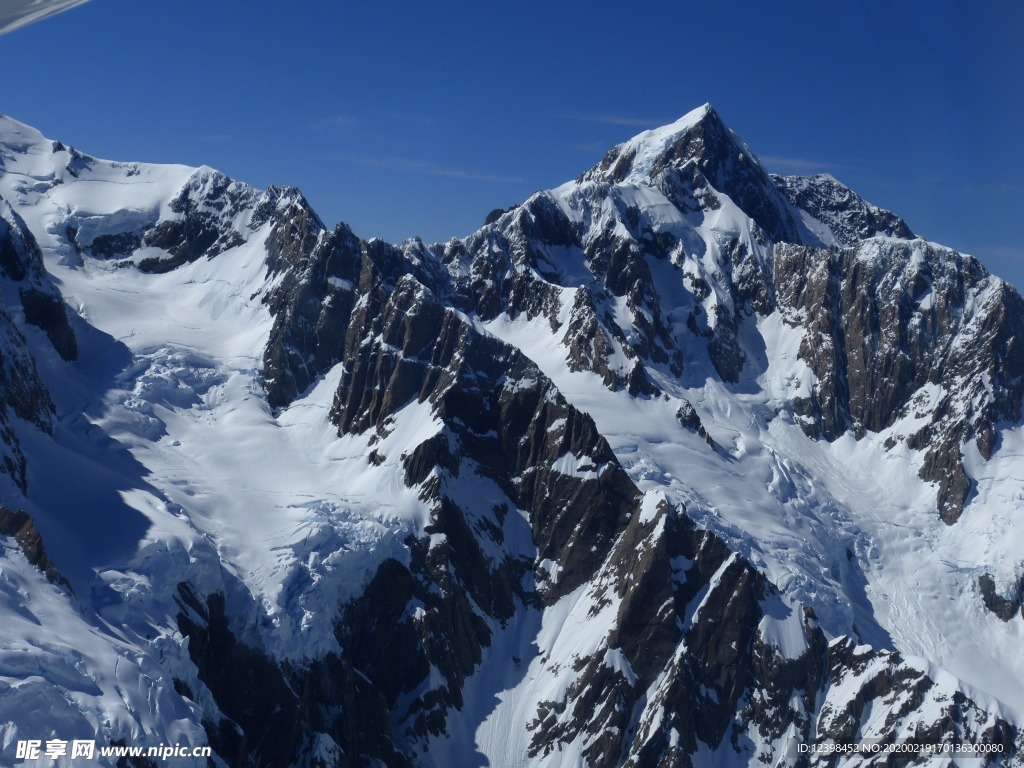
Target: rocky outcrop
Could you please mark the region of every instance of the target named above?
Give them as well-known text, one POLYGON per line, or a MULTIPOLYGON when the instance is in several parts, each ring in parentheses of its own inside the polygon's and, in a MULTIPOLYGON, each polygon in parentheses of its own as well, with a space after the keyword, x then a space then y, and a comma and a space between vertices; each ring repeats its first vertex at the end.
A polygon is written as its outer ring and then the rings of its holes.
POLYGON ((829 685, 819 711, 817 727, 838 744, 866 744, 895 764, 926 764, 935 758, 925 750, 908 749, 898 756, 886 756, 886 746, 913 745, 984 748, 977 758, 993 765, 1012 764, 1023 747, 1020 730, 1004 719, 982 710, 961 691, 951 690, 893 652, 879 652, 857 644, 848 637, 830 643, 826 659, 826 673, 829 685), (886 715, 872 726, 865 723, 865 715, 880 708, 886 715))
POLYGON ((49 581, 61 585, 70 591, 70 585, 66 578, 59 572, 54 564, 47 555, 41 536, 32 519, 28 514, 21 510, 13 511, 0 505, 0 534, 13 537, 29 562, 43 573, 49 581))
POLYGON ((17 296, 20 303, 0 308, 0 442, 0 470, 10 475, 20 489, 26 490, 26 460, 11 422, 11 417, 15 416, 45 432, 51 432, 55 410, 51 397, 39 375, 34 353, 25 335, 28 325, 41 329, 64 360, 73 359, 77 354, 77 344, 66 313, 62 297, 46 273, 38 246, 22 219, 0 198, 0 277, 3 283, 3 295, 9 302, 12 295, 17 296))
POLYGON ((895 214, 866 202, 857 194, 826 173, 817 175, 784 177, 772 175, 772 179, 796 209, 805 211, 827 227, 835 242, 823 245, 853 246, 862 240, 881 235, 902 239, 912 239, 916 237, 905 221, 895 214))
POLYGON ((77 356, 77 342, 69 321, 63 298, 46 271, 38 244, 20 216, 0 197, 0 276, 17 286, 25 323, 41 329, 64 360, 74 360, 77 356))
POLYGON ((269 404, 275 407, 287 405, 340 359, 344 330, 356 298, 353 265, 358 263, 359 241, 343 224, 329 234, 298 192, 287 191, 283 194, 271 194, 254 212, 254 220, 269 223, 270 231, 267 240, 268 267, 271 274, 282 274, 281 282, 264 299, 276 319, 263 355, 265 385, 269 404))
MULTIPOLYGON (((636 492, 591 420, 568 404, 536 366, 515 349, 477 331, 450 309, 445 309, 428 288, 407 274, 398 280, 392 293, 363 303, 352 318, 347 337, 342 376, 331 415, 342 433, 374 432, 384 438, 401 409, 416 402, 427 405, 444 426, 441 434, 418 446, 410 446, 404 460, 407 484, 426 484, 442 503, 446 479, 457 478, 467 462, 475 473, 492 480, 513 506, 529 514, 539 562, 554 564, 535 573, 543 599, 553 599, 587 580, 635 503, 636 492)), ((484 595, 477 596, 481 605, 491 604, 484 595)))
POLYGON ((789 323, 807 328, 799 353, 818 378, 813 394, 794 403, 807 434, 832 440, 850 429, 857 435, 888 430, 907 416, 924 421, 891 438, 924 452, 923 478, 937 483, 939 513, 947 523, 957 521, 972 487, 960 454, 965 441, 973 440, 983 458, 990 458, 998 446, 997 424, 1020 422, 1024 380, 1024 303, 1013 288, 988 274, 975 259, 921 241, 893 242, 874 240, 851 249, 825 250, 794 246, 776 247, 775 277, 779 310, 789 323))
POLYGON ((73 360, 77 358, 77 341, 69 322, 65 305, 61 295, 39 290, 35 288, 30 288, 21 292, 21 298, 25 319, 28 324, 41 328, 48 337, 60 356, 65 360, 73 360))
POLYGON ((563 699, 542 703, 532 727, 531 754, 535 757, 582 738, 590 744, 584 753, 589 765, 654 764, 669 747, 672 730, 683 740, 672 747, 677 760, 697 750, 697 741, 718 746, 737 712, 738 704, 751 681, 751 649, 762 614, 759 605, 768 587, 746 562, 734 555, 715 537, 697 529, 684 516, 662 503, 654 514, 635 516, 597 579, 599 599, 618 604, 616 620, 603 651, 578 660, 579 673, 563 699), (623 658, 626 664, 609 664, 609 658, 623 658))
MULTIPOLYGON (((592 766, 697 766, 709 752, 737 755, 749 762, 776 761, 783 755, 808 765, 808 752, 800 753, 797 746, 821 748, 828 743, 878 745, 901 743, 909 731, 919 743, 931 745, 985 744, 1011 756, 1020 749, 1020 734, 1011 723, 984 710, 894 653, 876 651, 845 638, 829 643, 811 611, 787 600, 744 559, 728 549, 718 537, 695 528, 685 516, 661 503, 655 513, 633 519, 593 584, 598 605, 615 605, 616 621, 596 652, 574 660, 575 676, 562 698, 541 702, 531 726, 530 758, 558 764, 558 753, 570 748, 592 766), (873 725, 865 726, 864 713, 871 711, 873 725), (941 711, 937 720, 922 712, 941 711)), ((928 761, 923 754, 906 764, 928 761)))
MULTIPOLYGON (((232 180, 218 172, 201 168, 188 181, 168 206, 175 217, 163 219, 146 231, 142 239, 142 245, 164 249, 170 257, 149 257, 141 259, 137 266, 143 272, 163 273, 203 257, 211 257, 245 242, 246 237, 238 228, 238 215, 254 205, 259 193, 247 185, 232 180)), ((114 241, 104 241, 102 245, 108 249, 115 245, 114 241)))
POLYGON ((681 426, 697 434, 706 441, 711 448, 716 448, 715 444, 696 411, 691 403, 687 401, 683 401, 676 412, 676 417, 681 426))
POLYGON ((1024 579, 1018 579, 1007 595, 1001 594, 996 585, 995 581, 991 575, 986 573, 978 577, 978 586, 984 604, 987 609, 1004 621, 1010 621, 1020 613, 1024 618, 1024 579))

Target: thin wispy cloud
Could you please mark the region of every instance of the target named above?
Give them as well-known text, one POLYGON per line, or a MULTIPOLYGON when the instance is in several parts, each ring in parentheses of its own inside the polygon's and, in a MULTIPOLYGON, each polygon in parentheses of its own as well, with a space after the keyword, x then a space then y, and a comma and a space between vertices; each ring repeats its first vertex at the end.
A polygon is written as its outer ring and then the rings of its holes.
POLYGON ((983 256, 989 256, 1008 261, 1015 261, 1024 263, 1024 248, 1012 246, 983 246, 972 250, 983 256))
POLYGON ((961 193, 971 195, 991 196, 1006 195, 1016 195, 1024 192, 1024 185, 1013 182, 994 182, 986 184, 972 184, 961 188, 961 193))
POLYGON ((435 116, 390 110, 372 110, 370 114, 379 120, 378 121, 392 124, 396 123, 415 126, 419 128, 430 128, 437 124, 438 120, 435 116))
POLYGON ((808 174, 821 173, 847 169, 847 166, 806 158, 772 155, 759 155, 758 158, 763 166, 774 172, 785 174, 808 174))
POLYGON ((379 168, 391 171, 426 175, 472 181, 479 181, 497 183, 524 183, 523 178, 483 172, 471 171, 456 167, 399 157, 346 154, 338 158, 344 162, 367 167, 379 168))
POLYGON ((610 148, 607 142, 594 141, 594 142, 575 143, 569 145, 569 149, 580 152, 584 152, 590 154, 596 154, 604 152, 610 149, 610 148))
POLYGON ((357 128, 368 131, 388 130, 398 126, 406 128, 413 127, 422 130, 430 129, 439 122, 435 116, 398 111, 373 109, 360 114, 337 114, 318 117, 310 121, 309 126, 311 130, 321 133, 357 128))
POLYGON ((196 136, 197 140, 204 143, 219 144, 238 143, 238 137, 231 134, 204 134, 196 136))
POLYGON ((568 112, 563 114, 563 118, 577 121, 616 126, 624 126, 650 129, 661 125, 663 121, 646 118, 602 113, 598 114, 590 113, 568 112))
POLYGON ((355 116, 338 114, 315 119, 311 122, 310 127, 314 132, 325 132, 354 127, 360 124, 361 120, 355 116))

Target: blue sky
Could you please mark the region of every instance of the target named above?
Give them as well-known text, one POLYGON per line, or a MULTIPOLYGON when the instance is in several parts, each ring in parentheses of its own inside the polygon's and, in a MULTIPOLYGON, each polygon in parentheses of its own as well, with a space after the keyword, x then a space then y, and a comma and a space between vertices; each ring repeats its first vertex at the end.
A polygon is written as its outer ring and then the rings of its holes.
POLYGON ((567 180, 594 164, 610 146, 709 101, 770 169, 782 173, 830 172, 872 202, 896 211, 922 236, 980 256, 991 270, 1024 287, 1024 141, 1024 4, 1017 2, 720 2, 575 3, 387 2, 359 4, 312 0, 292 4, 229 0, 93 0, 71 11, 0 37, 0 55, 6 66, 0 110, 95 155, 116 159, 210 165, 255 185, 298 185, 329 224, 344 219, 359 235, 396 241, 417 234, 432 242, 471 233, 490 211, 567 180))

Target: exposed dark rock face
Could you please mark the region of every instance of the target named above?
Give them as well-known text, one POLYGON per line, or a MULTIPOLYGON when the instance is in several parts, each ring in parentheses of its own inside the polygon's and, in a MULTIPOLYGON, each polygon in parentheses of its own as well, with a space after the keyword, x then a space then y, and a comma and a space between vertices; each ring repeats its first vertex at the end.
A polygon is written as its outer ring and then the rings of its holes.
POLYGON ((131 231, 96 236, 87 247, 89 254, 97 258, 110 259, 128 256, 142 246, 142 235, 138 232, 131 231))
POLYGON ((986 460, 997 449, 996 424, 1021 420, 1021 399, 1024 388, 1024 303, 1012 287, 989 276, 976 260, 920 241, 898 242, 872 241, 855 249, 823 250, 792 246, 776 247, 777 303, 786 321, 807 328, 799 353, 819 379, 812 396, 794 403, 808 434, 832 440, 851 428, 855 434, 884 431, 907 414, 925 418, 927 423, 898 438, 926 453, 921 477, 937 483, 939 511, 946 523, 956 522, 972 489, 961 459, 962 444, 971 439, 986 460))
POLYGON ((68 153, 68 158, 64 170, 68 175, 74 178, 78 178, 82 172, 88 170, 93 166, 94 158, 79 151, 71 146, 65 149, 68 153))
MULTIPOLYGON (((344 369, 331 415, 342 433, 361 433, 374 428, 378 436, 385 436, 395 415, 406 405, 426 402, 444 425, 444 434, 410 451, 405 464, 408 484, 429 483, 430 472, 437 467, 439 487, 429 492, 442 496, 445 476, 457 477, 464 462, 470 462, 475 472, 492 480, 515 506, 528 512, 536 542, 538 563, 547 560, 556 564, 557 580, 544 570, 535 574, 545 599, 553 599, 589 579, 635 503, 636 492, 591 420, 568 404, 540 371, 517 350, 476 331, 452 310, 443 308, 428 287, 408 275, 399 279, 390 295, 383 296, 384 285, 379 285, 381 304, 366 300, 352 317, 347 335, 344 369), (581 479, 557 470, 554 465, 567 455, 590 467, 581 479)), ((481 605, 491 601, 480 595, 481 605)))
POLYGON ((989 574, 984 574, 978 578, 978 585, 986 608, 1005 622, 1013 619, 1019 612, 1024 618, 1024 579, 1018 581, 1014 586, 1009 595, 1003 595, 998 592, 993 577, 989 574))
POLYGON ((571 248, 573 227, 553 201, 540 195, 513 209, 463 242, 453 240, 438 254, 449 275, 453 304, 463 311, 472 311, 484 320, 491 320, 506 310, 512 319, 525 315, 529 319, 543 317, 553 328, 557 326, 557 313, 560 307, 556 286, 550 281, 557 273, 557 266, 549 258, 549 248, 571 248))
POLYGON ((205 256, 211 257, 245 242, 245 237, 232 223, 242 211, 253 206, 259 193, 251 187, 231 180, 219 172, 201 170, 196 172, 170 204, 170 209, 178 218, 162 220, 146 232, 143 239, 143 245, 161 248, 170 254, 170 258, 158 257, 143 258, 137 267, 144 272, 162 273, 205 256))
MULTIPOLYGON (((569 220, 550 194, 542 193, 506 213, 464 242, 453 241, 437 254, 449 272, 448 298, 455 307, 488 321, 505 312, 510 319, 542 317, 554 331, 562 331, 563 288, 574 289, 570 311, 564 324, 563 341, 569 350, 569 365, 575 370, 596 372, 612 389, 631 389, 638 394, 653 394, 658 390, 643 370, 643 358, 667 367, 677 375, 682 373, 682 355, 660 302, 647 260, 648 253, 665 259, 669 244, 635 219, 629 235, 615 226, 616 220, 608 219, 599 231, 569 220), (622 303, 630 315, 628 326, 614 316, 622 303)), ((621 215, 627 218, 637 210, 623 207, 621 215)), ((606 190, 594 190, 595 205, 606 190)))
POLYGON ((903 239, 912 239, 916 236, 899 216, 866 202, 851 190, 827 174, 783 177, 774 175, 770 177, 784 193, 795 208, 804 210, 828 227, 839 246, 854 246, 861 240, 881 235, 903 239))
POLYGON ((17 543, 31 564, 38 568, 52 582, 58 584, 70 590, 70 585, 65 577, 61 575, 47 555, 43 544, 42 537, 30 516, 22 510, 14 511, 0 505, 0 534, 14 537, 17 543))
POLYGON ((585 733, 597 738, 585 754, 590 765, 610 766, 623 764, 654 765, 668 751, 673 729, 684 739, 672 748, 677 760, 697 749, 696 739, 712 746, 720 743, 738 711, 739 700, 752 682, 751 653, 762 611, 759 605, 771 589, 745 561, 731 553, 717 537, 697 530, 689 520, 662 503, 655 516, 633 518, 596 582, 603 586, 605 600, 615 593, 619 601, 616 624, 607 639, 607 651, 581 660, 580 674, 564 700, 543 703, 533 727, 531 754, 542 754, 585 733), (610 654, 621 654, 628 664, 628 674, 607 663, 610 654), (650 697, 651 688, 668 669, 669 673, 650 697))
MULTIPOLYGON (((833 686, 846 688, 846 695, 836 700, 827 698, 821 707, 818 719, 819 732, 827 730, 837 743, 856 744, 860 738, 864 712, 890 701, 885 722, 887 732, 879 740, 883 745, 898 743, 900 733, 913 733, 912 743, 927 745, 997 745, 1002 750, 991 764, 1008 764, 1020 752, 1020 730, 1000 718, 993 718, 982 711, 960 691, 945 696, 926 673, 903 661, 898 654, 874 651, 864 646, 858 646, 848 637, 830 644, 827 656, 827 676, 833 686), (920 710, 925 703, 940 710, 940 717, 922 720, 920 710)), ((902 764, 919 764, 927 762, 927 756, 909 755, 902 764)))
POLYGON ((46 334, 57 351, 64 360, 75 360, 78 354, 76 337, 70 325, 64 301, 59 294, 45 292, 34 288, 21 291, 21 299, 27 323, 41 328, 46 334))
POLYGON ((749 761, 776 761, 781 754, 773 748, 755 755, 752 744, 780 744, 795 732, 797 743, 820 745, 830 740, 854 745, 866 737, 860 728, 865 710, 886 711, 883 728, 869 737, 892 744, 917 720, 928 697, 942 707, 940 719, 919 721, 917 738, 924 744, 988 743, 1001 745, 1007 755, 1018 749, 1019 734, 1010 723, 986 715, 964 696, 946 696, 927 675, 892 653, 881 653, 845 640, 829 644, 808 608, 800 618, 803 633, 802 650, 785 656, 765 629, 775 622, 795 621, 799 607, 786 601, 746 560, 729 551, 721 541, 663 504, 654 517, 634 518, 594 583, 606 600, 614 591, 619 599, 616 621, 599 652, 576 661, 577 676, 560 700, 542 702, 532 725, 530 757, 550 756, 559 746, 582 740, 588 766, 695 766, 701 743, 711 749, 730 748, 749 761))
POLYGON ((506 209, 498 208, 491 210, 485 218, 484 225, 488 225, 495 222, 503 215, 508 212, 512 208, 506 209))
MULTIPOLYGON (((495 605, 480 606, 474 602, 474 593, 488 592, 492 579, 459 509, 446 504, 431 527, 431 537, 409 542, 411 558, 406 565, 391 559, 382 566, 361 599, 348 606, 338 627, 338 639, 345 651, 345 660, 360 671, 379 701, 379 712, 392 723, 385 733, 398 732, 397 741, 408 748, 432 734, 444 733, 448 713, 463 706, 462 690, 465 681, 480 663, 482 649, 490 643, 491 635, 486 608, 494 609, 495 605), (486 581, 471 593, 466 589, 481 571, 486 581)), ((507 605, 504 609, 511 615, 511 583, 505 583, 507 605)), ((354 724, 353 731, 363 730, 354 724)))
POLYGON ((41 251, 34 237, 19 216, 6 202, 0 199, 0 271, 3 277, 17 284, 26 323, 42 329, 64 360, 74 360, 77 356, 77 344, 62 297, 45 270, 41 251))
MULTIPOLYGON (((24 336, 18 330, 13 320, 7 313, 0 310, 0 397, 6 408, 0 419, 0 424, 7 425, 6 414, 8 410, 46 432, 51 432, 54 407, 49 394, 39 377, 34 360, 24 336)), ((9 443, 5 438, 4 443, 16 446, 16 441, 12 436, 9 443)))
MULTIPOLYGON (((800 238, 800 232, 791 209, 771 178, 743 142, 727 128, 714 108, 707 106, 699 120, 664 148, 650 166, 642 169, 649 183, 658 188, 683 212, 718 207, 718 194, 725 194, 742 210, 774 241, 798 242, 800 238)), ((635 172, 635 156, 630 145, 620 145, 609 152, 600 164, 580 177, 580 181, 601 180, 621 183, 635 172)))
POLYGON ((22 490, 26 490, 26 460, 11 424, 10 415, 15 415, 47 433, 51 432, 55 409, 49 393, 40 378, 33 353, 22 331, 25 327, 18 317, 19 311, 25 323, 41 328, 64 360, 73 359, 77 353, 76 342, 60 295, 46 273, 38 245, 20 217, 0 198, 0 276, 3 280, 3 297, 10 302, 16 294, 22 306, 10 305, 0 308, 0 453, 0 470, 10 475, 22 490))
POLYGON ((680 424, 685 428, 696 433, 706 441, 710 447, 715 448, 715 443, 707 431, 699 416, 691 403, 685 400, 676 413, 676 417, 680 424))
POLYGON ((264 371, 268 402, 275 407, 287 405, 339 360, 343 345, 343 334, 356 297, 353 269, 361 244, 343 224, 330 234, 301 197, 282 197, 272 210, 257 209, 256 216, 272 221, 267 243, 268 265, 272 274, 282 272, 283 277, 278 287, 264 299, 276 318, 264 355, 264 371))
MULTIPOLYGON (((204 726, 215 753, 231 767, 285 768, 297 764, 327 768, 327 764, 317 762, 315 745, 326 736, 336 758, 329 763, 330 768, 357 768, 375 760, 400 768, 411 764, 390 738, 391 726, 384 696, 353 663, 354 657, 333 654, 301 666, 276 661, 263 650, 239 640, 230 625, 223 594, 217 593, 200 598, 187 583, 178 585, 178 628, 189 641, 189 652, 199 678, 217 704, 217 712, 207 712, 204 726)), ((378 596, 371 588, 367 595, 378 596)))
MULTIPOLYGON (((620 374, 611 367, 611 362, 617 348, 608 330, 598 317, 597 310, 593 297, 589 289, 583 287, 577 290, 563 339, 568 351, 567 359, 571 370, 578 371, 590 371, 600 375, 605 386, 614 387, 619 383, 620 374)), ((621 337, 616 340, 621 342, 621 337)))

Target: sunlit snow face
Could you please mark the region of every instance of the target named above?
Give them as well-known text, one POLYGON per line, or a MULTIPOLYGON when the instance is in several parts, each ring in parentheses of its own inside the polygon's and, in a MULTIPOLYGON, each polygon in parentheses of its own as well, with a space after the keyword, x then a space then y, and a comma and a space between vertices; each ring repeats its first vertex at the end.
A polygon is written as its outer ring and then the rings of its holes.
POLYGON ((88 0, 0 0, 0 35, 50 16, 86 2, 88 0))

